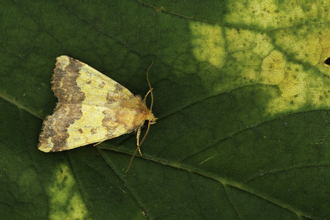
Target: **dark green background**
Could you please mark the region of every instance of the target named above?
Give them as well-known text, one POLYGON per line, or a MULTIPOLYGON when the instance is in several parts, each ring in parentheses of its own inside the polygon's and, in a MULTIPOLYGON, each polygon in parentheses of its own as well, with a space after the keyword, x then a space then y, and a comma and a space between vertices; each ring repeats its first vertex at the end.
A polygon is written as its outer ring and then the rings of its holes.
MULTIPOLYGON (((314 15, 309 4, 301 3, 301 9, 306 15, 305 19, 296 18, 290 9, 291 3, 278 4, 278 10, 287 10, 288 15, 292 14, 292 19, 272 18, 271 25, 265 27, 241 17, 235 24, 225 17, 240 7, 247 7, 246 1, 122 1, 38 1, 2 0, 0 6, 0 219, 213 219, 330 219, 330 126, 330 112, 327 107, 328 90, 321 105, 311 103, 274 114, 265 114, 270 99, 281 95, 277 86, 253 82, 248 85, 241 85, 232 73, 239 78, 249 60, 240 60, 228 51, 225 63, 221 68, 212 66, 209 62, 196 59, 194 55, 193 35, 190 26, 193 22, 203 23, 212 27, 229 28, 264 33, 270 37, 275 48, 285 54, 286 59, 303 66, 303 70, 311 70, 319 80, 329 84, 327 73, 318 71, 314 66, 276 44, 283 34, 289 33, 303 39, 305 34, 320 30, 316 26, 322 23, 321 29, 327 31, 329 1, 316 6, 320 10, 314 15), (88 146, 65 152, 46 154, 37 150, 38 138, 44 117, 52 113, 57 101, 49 87, 56 56, 68 55, 84 62, 117 81, 134 93, 143 96, 148 90, 145 73, 151 62, 156 61, 149 74, 154 91, 154 104, 153 111, 158 120, 152 127, 142 147, 144 157, 136 156, 129 172, 125 171, 136 145, 134 133, 104 142, 96 147, 88 146)), ((264 12, 271 10, 262 4, 260 10, 264 12)), ((258 72, 263 57, 259 57, 259 63, 255 67, 258 72)))

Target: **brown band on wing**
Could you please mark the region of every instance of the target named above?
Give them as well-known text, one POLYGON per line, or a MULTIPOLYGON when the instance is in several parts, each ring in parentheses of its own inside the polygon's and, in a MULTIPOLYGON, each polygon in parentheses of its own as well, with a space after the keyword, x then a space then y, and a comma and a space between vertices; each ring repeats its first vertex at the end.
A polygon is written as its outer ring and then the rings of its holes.
POLYGON ((123 94, 122 91, 126 88, 121 85, 117 83, 115 86, 115 90, 112 92, 108 92, 107 94, 107 98, 106 96, 107 103, 108 105, 112 105, 114 103, 125 99, 127 97, 123 97, 122 94, 123 94))
POLYGON ((69 57, 69 64, 66 66, 62 65, 64 64, 58 60, 57 61, 56 65, 52 79, 52 85, 53 83, 52 90, 54 91, 55 95, 59 100, 59 102, 66 103, 81 103, 85 98, 85 93, 81 92, 80 88, 77 84, 77 79, 80 75, 79 71, 84 64, 79 61, 69 57))
POLYGON ((102 121, 102 126, 106 128, 107 129, 107 133, 106 135, 108 138, 112 138, 115 130, 113 129, 115 128, 119 125, 118 124, 115 120, 114 116, 109 110, 105 110, 101 113, 103 113, 104 117, 102 121))
POLYGON ((69 126, 82 117, 81 105, 75 104, 65 104, 59 103, 56 108, 53 115, 46 118, 43 124, 43 130, 39 138, 39 148, 47 146, 49 142, 53 143, 53 147, 48 151, 51 152, 66 150, 66 141, 69 136, 67 129, 69 128, 69 126))

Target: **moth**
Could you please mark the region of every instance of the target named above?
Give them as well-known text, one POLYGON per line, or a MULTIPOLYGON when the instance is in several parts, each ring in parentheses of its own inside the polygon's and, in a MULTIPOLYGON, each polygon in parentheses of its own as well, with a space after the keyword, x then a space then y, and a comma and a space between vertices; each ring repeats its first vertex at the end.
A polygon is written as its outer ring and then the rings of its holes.
POLYGON ((151 124, 155 124, 157 119, 152 113, 153 99, 153 95, 151 85, 148 78, 148 74, 153 62, 146 72, 149 89, 143 100, 139 95, 133 95, 128 89, 84 63, 68 56, 63 55, 58 57, 52 78, 52 89, 55 95, 58 99, 58 103, 52 115, 45 118, 39 140, 38 149, 44 152, 54 152, 68 150, 94 143, 98 143, 135 131, 137 132, 137 147, 132 157, 127 170, 128 170, 137 151, 142 155, 140 147, 148 132, 151 124), (139 140, 141 132, 141 128, 144 124, 148 120, 148 128, 141 142, 139 140), (146 99, 149 93, 151 96, 151 105, 149 110, 146 104, 146 99))

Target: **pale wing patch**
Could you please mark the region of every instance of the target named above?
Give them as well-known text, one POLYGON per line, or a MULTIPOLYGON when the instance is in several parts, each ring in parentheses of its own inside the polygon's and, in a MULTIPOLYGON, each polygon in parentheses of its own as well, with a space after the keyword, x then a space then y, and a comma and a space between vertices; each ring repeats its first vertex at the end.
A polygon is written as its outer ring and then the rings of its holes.
POLYGON ((57 97, 58 97, 60 102, 71 103, 79 103, 99 106, 112 107, 113 103, 119 100, 128 99, 134 96, 130 91, 115 81, 104 75, 98 71, 84 63, 78 60, 65 56, 59 56, 57 60, 52 81, 53 85, 52 89, 57 97))
POLYGON ((82 105, 82 117, 69 126, 67 131, 69 136, 66 142, 66 146, 69 146, 69 149, 75 148, 81 146, 99 142, 117 137, 123 134, 128 133, 128 129, 124 126, 126 125, 117 121, 118 109, 110 109, 103 107, 86 105, 82 105))
POLYGON ((128 99, 134 96, 130 91, 115 81, 104 75, 91 67, 87 65, 83 65, 79 71, 80 75, 77 79, 77 84, 80 88, 80 90, 86 94, 86 98, 84 99, 82 103, 85 104, 108 107, 116 102, 121 100, 128 99))

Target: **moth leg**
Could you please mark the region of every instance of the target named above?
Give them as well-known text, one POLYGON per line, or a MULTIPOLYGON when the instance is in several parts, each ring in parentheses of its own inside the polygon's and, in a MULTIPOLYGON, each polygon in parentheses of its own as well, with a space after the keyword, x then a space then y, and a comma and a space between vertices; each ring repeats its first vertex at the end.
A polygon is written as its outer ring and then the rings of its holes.
POLYGON ((138 128, 137 133, 137 147, 140 154, 142 157, 142 153, 140 149, 140 148, 139 144, 140 146, 139 139, 141 132, 141 128, 142 127, 138 128))
POLYGON ((96 143, 93 145, 94 147, 102 143, 104 141, 99 141, 101 142, 96 143))

